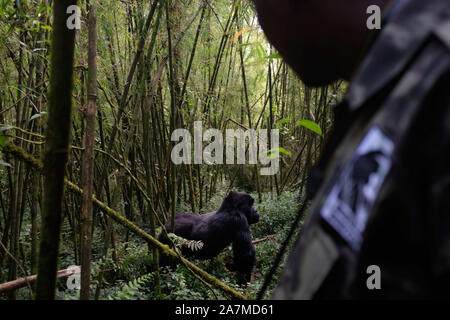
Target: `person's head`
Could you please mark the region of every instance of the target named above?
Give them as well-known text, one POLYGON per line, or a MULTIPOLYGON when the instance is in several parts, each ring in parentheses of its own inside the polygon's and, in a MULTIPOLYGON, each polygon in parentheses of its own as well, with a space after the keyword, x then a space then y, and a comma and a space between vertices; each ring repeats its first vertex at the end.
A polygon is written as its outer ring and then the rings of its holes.
POLYGON ((356 67, 369 33, 366 24, 368 18, 367 9, 369 5, 377 5, 383 8, 390 0, 253 0, 256 6, 260 23, 268 39, 280 53, 288 64, 296 71, 304 82, 310 86, 319 86, 326 85, 340 78, 349 80, 356 67))

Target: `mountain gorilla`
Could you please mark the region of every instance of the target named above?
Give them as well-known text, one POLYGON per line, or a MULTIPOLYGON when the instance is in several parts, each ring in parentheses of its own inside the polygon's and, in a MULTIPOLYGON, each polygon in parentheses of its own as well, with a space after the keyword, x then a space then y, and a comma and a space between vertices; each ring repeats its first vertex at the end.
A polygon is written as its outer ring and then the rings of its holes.
MULTIPOLYGON (((218 211, 202 215, 191 213, 177 214, 175 218, 175 225, 174 232, 176 235, 189 240, 201 240, 203 243, 203 248, 195 252, 184 246, 182 250, 183 255, 205 260, 214 258, 226 247, 231 243, 233 247, 233 262, 226 265, 229 270, 239 272, 241 276, 239 282, 241 283, 250 281, 250 277, 255 261, 255 250, 249 228, 249 225, 259 222, 259 214, 253 207, 254 199, 249 195, 243 192, 231 191, 224 199, 218 211)), ((158 237, 159 241, 168 244, 169 242, 165 233, 163 232, 158 237)), ((167 264, 167 256, 161 255, 161 265, 167 264)), ((169 220, 165 225, 166 231, 171 232, 171 222, 169 220)))

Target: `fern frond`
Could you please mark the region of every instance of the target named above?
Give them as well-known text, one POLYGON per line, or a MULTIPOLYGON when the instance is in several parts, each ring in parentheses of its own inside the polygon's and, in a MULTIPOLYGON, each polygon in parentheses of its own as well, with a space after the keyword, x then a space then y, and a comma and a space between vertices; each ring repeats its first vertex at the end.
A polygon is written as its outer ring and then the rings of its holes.
POLYGON ((140 292, 143 288, 145 284, 146 284, 153 279, 154 275, 153 273, 149 273, 149 274, 143 276, 128 282, 128 283, 124 285, 120 291, 113 295, 108 297, 109 300, 132 300, 136 299, 140 292))
POLYGON ((183 238, 172 233, 169 233, 168 235, 170 239, 174 242, 175 246, 179 249, 185 247, 186 247, 195 252, 202 250, 204 246, 204 243, 200 240, 191 240, 183 238))

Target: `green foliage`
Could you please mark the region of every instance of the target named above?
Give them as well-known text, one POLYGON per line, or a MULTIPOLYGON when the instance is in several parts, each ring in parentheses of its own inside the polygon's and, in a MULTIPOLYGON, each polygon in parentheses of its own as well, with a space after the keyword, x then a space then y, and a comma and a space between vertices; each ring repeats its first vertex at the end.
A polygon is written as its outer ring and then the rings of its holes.
POLYGON ((272 54, 266 57, 268 59, 282 59, 281 55, 277 53, 273 54, 272 54))
POLYGON ((269 153, 268 158, 271 159, 276 159, 280 157, 280 153, 287 155, 290 157, 292 154, 291 152, 286 150, 285 148, 279 147, 280 148, 275 148, 270 150, 269 153))
POLYGON ((6 136, 1 133, 1 130, 0 132, 0 151, 2 150, 6 142, 7 138, 6 136))
POLYGON ((322 130, 319 125, 312 121, 308 120, 302 120, 295 123, 298 124, 296 125, 302 126, 320 135, 324 134, 323 133, 322 130))
POLYGON ((277 127, 280 128, 281 128, 281 125, 284 124, 291 122, 293 120, 290 118, 283 118, 285 119, 280 119, 277 123, 277 127))
POLYGON ((120 291, 107 299, 112 300, 139 300, 139 298, 145 298, 145 294, 141 292, 145 285, 151 281, 154 277, 154 273, 150 273, 140 277, 131 281, 124 285, 120 291))
MULTIPOLYGON (((0 128, 0 152, 1 152, 3 148, 7 141, 7 137, 1 132, 5 130, 5 129, 0 128)), ((0 156, 0 167, 13 167, 8 163, 4 162, 1 157, 1 153, 0 156)))
MULTIPOLYGON (((165 267, 161 269, 160 278, 161 292, 158 296, 155 292, 156 283, 153 273, 147 275, 142 260, 151 261, 151 257, 146 252, 145 248, 134 241, 131 241, 124 246, 117 249, 122 255, 121 262, 114 267, 114 278, 104 280, 105 292, 100 299, 127 300, 160 299, 175 300, 202 300, 217 299, 209 288, 181 264, 177 265, 175 270, 165 267)), ((237 285, 235 274, 225 268, 226 262, 231 262, 233 254, 230 245, 224 252, 214 259, 205 261, 193 260, 194 263, 229 286, 243 292, 255 296, 262 284, 265 275, 272 265, 274 259, 297 213, 298 203, 298 193, 292 192, 285 192, 277 198, 271 199, 270 194, 263 194, 263 200, 255 205, 260 214, 260 222, 251 226, 252 235, 254 240, 272 236, 263 241, 256 244, 256 263, 254 275, 255 281, 244 286, 237 285)), ((206 205, 202 212, 216 211, 223 198, 223 194, 216 194, 206 205)), ((169 234, 178 247, 186 245, 196 247, 197 243, 169 234)), ((274 280, 269 288, 266 298, 269 298, 278 278, 285 261, 285 259, 275 275, 274 280)), ((213 289, 219 299, 230 299, 219 290, 213 289)), ((115 264, 111 261, 106 269, 110 268, 115 264)), ((257 199, 256 193, 251 195, 257 199)), ((94 266, 95 274, 98 268, 94 266)), ((100 266, 100 262, 94 264, 100 266)))
POLYGON ((161 280, 163 294, 162 299, 169 300, 191 300, 204 299, 205 297, 200 293, 204 290, 203 285, 199 285, 200 282, 191 275, 190 272, 180 265, 175 272, 170 272, 169 270, 163 271, 161 280))
MULTIPOLYGON (((268 235, 283 233, 288 230, 297 213, 298 203, 298 193, 287 191, 280 195, 277 199, 268 199, 256 204, 256 208, 260 214, 260 221, 256 224, 252 225, 252 234, 254 238, 261 238, 268 235)), ((252 196, 256 198, 256 194, 252 196)))

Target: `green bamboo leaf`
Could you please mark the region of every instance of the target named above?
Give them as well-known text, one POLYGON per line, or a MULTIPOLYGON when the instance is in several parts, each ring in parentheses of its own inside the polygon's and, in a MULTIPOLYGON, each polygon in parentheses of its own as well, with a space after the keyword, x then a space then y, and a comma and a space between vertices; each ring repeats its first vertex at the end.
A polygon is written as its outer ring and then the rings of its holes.
POLYGON ((290 156, 293 154, 289 151, 288 151, 285 149, 281 147, 279 148, 279 152, 285 154, 289 156, 290 156))
POLYGON ((290 118, 286 118, 284 119, 280 119, 278 122, 278 124, 281 124, 288 123, 292 120, 290 118))
POLYGON ((324 134, 323 133, 322 130, 319 125, 312 121, 308 120, 302 120, 297 122, 296 123, 296 124, 304 127, 320 135, 324 134))
POLYGON ((276 159, 280 157, 280 153, 287 155, 290 157, 291 157, 292 153, 281 147, 279 148, 275 148, 270 150, 269 153, 268 158, 271 159, 276 159))
POLYGON ((280 54, 276 53, 272 54, 266 57, 268 59, 282 59, 282 56, 280 54))
POLYGON ((44 30, 51 31, 53 31, 53 28, 51 26, 47 25, 43 25, 40 27, 44 30))

